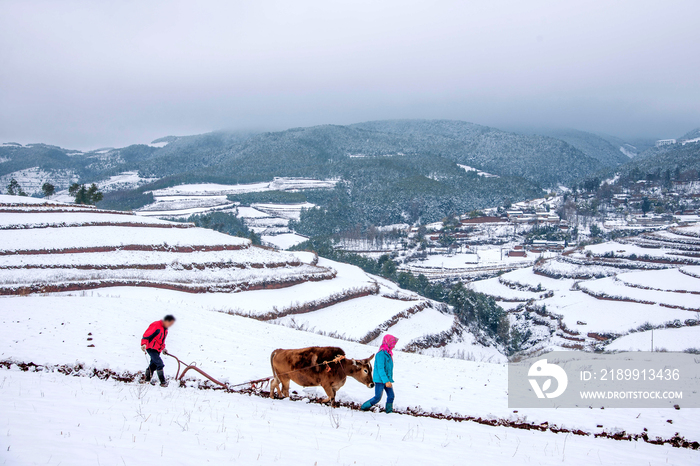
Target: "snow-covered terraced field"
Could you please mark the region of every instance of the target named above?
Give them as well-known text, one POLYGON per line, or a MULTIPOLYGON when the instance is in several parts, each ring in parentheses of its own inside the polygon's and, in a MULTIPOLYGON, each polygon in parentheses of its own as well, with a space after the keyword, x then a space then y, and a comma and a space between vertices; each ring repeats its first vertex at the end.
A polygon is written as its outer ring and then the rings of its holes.
POLYGON ((374 337, 367 338, 372 332, 384 324, 399 316, 407 317, 416 312, 422 311, 425 301, 402 301, 374 295, 336 304, 320 310, 300 315, 289 316, 276 320, 279 324, 321 334, 333 334, 348 340, 364 342, 373 341, 374 337), (343 333, 339 334, 339 327, 343 333))
MULTIPOLYGON (((693 294, 642 289, 640 288, 627 286, 624 281, 615 277, 609 277, 600 279, 579 283, 579 288, 591 295, 598 298, 605 299, 635 302, 646 304, 658 304, 664 306, 692 311, 700 311, 700 298, 693 294)), ((667 286, 671 286, 670 282, 667 286)))
POLYGON ((196 209, 201 209, 202 213, 215 207, 219 208, 223 206, 232 206, 235 204, 227 200, 226 196, 189 197, 169 196, 167 197, 157 198, 155 202, 144 207, 139 210, 140 215, 168 215, 163 212, 178 212, 185 211, 189 212, 196 209))
POLYGON ((271 283, 280 285, 305 281, 330 279, 334 278, 334 273, 309 264, 301 264, 295 267, 288 266, 274 267, 245 267, 218 265, 200 268, 194 267, 187 269, 176 264, 160 268, 134 268, 129 266, 113 269, 40 268, 0 269, 0 293, 11 293, 21 287, 54 287, 58 289, 73 288, 77 287, 86 289, 95 287, 131 284, 141 286, 148 284, 155 286, 175 286, 184 291, 199 291, 204 284, 214 289, 222 287, 231 291, 240 291, 271 283))
POLYGON ((316 206, 315 205, 307 202, 308 203, 296 204, 253 204, 250 206, 273 217, 277 217, 287 219, 293 219, 298 220, 302 209, 308 209, 316 206))
POLYGON ((203 230, 191 228, 151 228, 147 226, 140 228, 117 226, 85 226, 87 227, 65 228, 61 227, 23 230, 8 229, 0 230, 0 254, 13 254, 29 251, 89 250, 93 248, 122 248, 130 246, 140 246, 146 249, 163 250, 183 248, 192 248, 196 250, 217 249, 245 249, 251 246, 248 239, 232 237, 210 230, 203 230))
POLYGON ((266 245, 279 249, 286 249, 307 239, 295 234, 287 227, 290 220, 298 220, 302 210, 314 207, 311 203, 288 204, 258 203, 247 206, 240 206, 238 202, 229 201, 226 195, 231 195, 275 190, 288 191, 297 191, 303 189, 328 189, 333 187, 337 181, 328 181, 282 178, 276 178, 273 182, 238 185, 201 184, 193 185, 184 185, 153 191, 155 201, 137 211, 140 216, 168 219, 185 219, 193 215, 214 212, 223 212, 240 217, 249 229, 263 236, 266 245))
MULTIPOLYGON (((569 290, 576 280, 568 279, 557 279, 533 273, 533 268, 522 268, 506 273, 500 277, 501 281, 521 287, 526 287, 533 290, 540 289, 545 291, 554 290, 569 290)), ((548 261, 544 263, 554 262, 548 261)))
MULTIPOLYGON (((617 275, 618 280, 628 286, 651 290, 668 291, 679 293, 683 293, 700 294, 700 279, 692 276, 686 273, 682 273, 680 269, 667 269, 662 270, 626 273, 617 275)), ((691 270, 694 268, 688 267, 686 268, 691 270)))
POLYGON ((274 191, 278 190, 283 191, 292 191, 306 189, 329 189, 334 187, 337 181, 333 180, 300 179, 290 178, 277 178, 270 182, 266 182, 234 185, 226 185, 206 183, 200 184, 188 184, 171 187, 153 191, 153 195, 157 197, 168 196, 196 195, 203 196, 238 194, 255 192, 274 191))
POLYGON ((176 228, 187 228, 192 225, 181 223, 181 224, 131 215, 109 213, 91 212, 56 212, 47 211, 41 212, 6 213, 0 216, 0 229, 25 229, 36 228, 102 225, 119 226, 143 225, 176 228))
MULTIPOLYGON (((121 249, 103 252, 87 252, 52 254, 14 254, 3 256, 0 268, 131 268, 145 268, 149 265, 160 267, 182 268, 223 267, 235 267, 244 268, 249 267, 262 268, 267 264, 276 266, 285 265, 298 265, 303 261, 298 258, 298 254, 281 254, 259 247, 252 246, 237 251, 234 260, 229 250, 217 250, 182 252, 176 252, 168 250, 131 250, 121 249)), ((309 263, 313 258, 304 258, 309 263)))
MULTIPOLYGON (((638 329, 662 329, 665 336, 697 325, 700 308, 700 266, 693 265, 700 257, 692 257, 698 241, 693 235, 698 227, 674 227, 670 229, 588 246, 555 258, 539 262, 533 267, 506 273, 499 278, 502 283, 517 287, 517 294, 540 287, 553 293, 550 297, 529 303, 525 308, 510 308, 514 313, 540 312, 559 320, 558 329, 548 338, 534 346, 531 350, 563 347, 568 348, 566 340, 580 340, 576 347, 580 349, 606 348, 612 350, 631 348, 648 349, 649 344, 637 345, 638 329)), ((474 288, 502 299, 508 294, 493 281, 473 283, 474 288)), ((696 348, 700 345, 686 338, 681 338, 672 345, 666 345, 677 351, 696 348)), ((695 334, 690 329, 685 334, 695 334)))
POLYGON ((700 238, 700 224, 689 225, 691 226, 679 227, 671 228, 671 232, 678 235, 691 237, 694 238, 700 238))
POLYGON ((509 301, 527 301, 533 299, 543 299, 544 297, 545 291, 539 293, 523 290, 514 289, 500 282, 498 277, 489 279, 472 282, 470 285, 475 291, 495 296, 496 300, 509 301))
MULTIPOLYGON (((398 323, 391 327, 391 334, 401 335, 401 338, 397 344, 397 349, 402 350, 411 349, 415 346, 419 348, 426 338, 432 336, 450 332, 459 325, 454 316, 443 313, 434 308, 427 308, 419 312, 412 314, 407 318, 399 320, 398 323)), ((490 356, 494 362, 504 359, 495 348, 491 348, 490 356)), ((381 334, 370 342, 370 344, 380 346, 383 335, 381 334)), ((484 358, 490 352, 480 348, 480 353, 484 358)), ((464 348, 466 351, 470 348, 464 348)))
MULTIPOLYGON (((357 267, 320 259, 312 253, 284 253, 251 245, 250 241, 186 224, 84 207, 82 211, 63 212, 69 204, 34 202, 20 204, 41 209, 16 213, 0 212, 0 294, 62 293, 72 295, 89 293, 93 296, 147 297, 181 305, 186 303, 197 308, 265 320, 303 318, 307 329, 324 333, 336 333, 341 322, 355 322, 354 331, 337 335, 345 339, 371 341, 382 331, 432 307, 429 301, 399 289, 395 284, 367 274, 357 267)), ((420 336, 432 336, 435 345, 454 340, 458 346, 465 340, 461 335, 444 333, 451 329, 455 316, 445 315, 449 325, 433 326, 420 336)), ((0 205, 18 206, 16 197, 0 196, 0 205)), ((469 343, 467 347, 478 355, 481 345, 469 343)))

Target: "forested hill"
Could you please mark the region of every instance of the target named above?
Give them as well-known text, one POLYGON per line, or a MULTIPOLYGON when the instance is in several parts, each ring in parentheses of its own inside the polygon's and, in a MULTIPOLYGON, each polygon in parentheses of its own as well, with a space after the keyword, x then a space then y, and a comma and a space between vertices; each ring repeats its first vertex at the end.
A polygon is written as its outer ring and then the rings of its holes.
POLYGON ((677 140, 676 144, 665 145, 649 148, 626 165, 621 168, 622 173, 636 179, 662 177, 686 179, 697 179, 700 172, 700 128, 689 132, 677 140))
POLYGON ((263 133, 217 132, 184 137, 167 136, 147 144, 85 152, 71 151, 51 146, 7 144, 0 146, 0 174, 10 178, 18 170, 33 167, 41 169, 32 176, 51 181, 51 174, 64 169, 61 190, 70 176, 85 182, 98 182, 118 173, 137 170, 142 177, 160 179, 155 183, 118 199, 130 199, 110 207, 136 208, 146 198, 140 195, 144 190, 184 183, 213 182, 232 184, 271 180, 276 177, 336 178, 345 182, 332 194, 316 194, 310 201, 322 206, 332 215, 350 225, 361 223, 381 224, 437 220, 447 215, 516 201, 541 195, 541 188, 570 184, 607 167, 601 161, 586 155, 566 142, 550 137, 517 134, 461 121, 394 120, 362 123, 348 126, 327 125, 263 133), (498 176, 492 177, 480 176, 470 166, 498 176))
POLYGON ((121 171, 138 170, 144 175, 161 178, 170 176, 193 181, 202 176, 228 177, 230 181, 253 181, 278 176, 335 176, 352 169, 346 162, 362 158, 418 156, 422 158, 439 157, 459 164, 468 165, 500 176, 519 177, 544 187, 570 183, 607 166, 559 139, 533 135, 521 135, 461 121, 435 120, 394 120, 362 123, 348 126, 327 125, 264 133, 216 132, 193 136, 161 138, 148 145, 139 144, 117 149, 106 149, 89 152, 72 151, 42 144, 24 146, 14 145, 0 145, 1 175, 33 166, 47 170, 70 169, 89 182, 121 171))
POLYGON ((388 120, 355 124, 350 127, 378 132, 392 134, 404 138, 405 144, 418 152, 437 153, 458 163, 473 166, 482 170, 504 176, 519 176, 543 186, 552 186, 569 183, 605 167, 600 161, 588 156, 564 141, 545 136, 517 134, 462 121, 444 120, 388 120))
POLYGON ((536 133, 562 140, 581 151, 588 156, 597 160, 607 167, 615 167, 628 162, 630 157, 619 149, 623 148, 627 154, 636 154, 634 147, 622 141, 615 144, 611 142, 615 138, 605 138, 592 133, 571 129, 552 129, 535 131, 536 133))

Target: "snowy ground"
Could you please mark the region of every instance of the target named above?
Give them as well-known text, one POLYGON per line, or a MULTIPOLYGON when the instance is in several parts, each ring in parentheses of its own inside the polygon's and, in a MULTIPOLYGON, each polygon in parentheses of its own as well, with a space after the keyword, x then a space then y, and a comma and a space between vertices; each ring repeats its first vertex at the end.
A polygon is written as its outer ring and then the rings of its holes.
MULTIPOLYGON (((4 429, 2 456, 8 464, 97 464, 128 464, 161 460, 181 464, 201 464, 204 458, 210 461, 238 460, 247 462, 299 464, 364 464, 378 460, 391 464, 422 464, 428 461, 462 465, 466 453, 470 460, 525 464, 693 464, 699 453, 670 447, 577 436, 394 415, 365 413, 283 400, 275 400, 170 386, 165 389, 47 373, 28 373, 0 370, 0 420, 4 429), (36 439, 41 439, 42 448, 36 448, 36 439)), ((89 367, 136 371, 146 364, 137 343, 145 325, 171 311, 179 318, 168 339, 168 350, 187 361, 195 361, 208 372, 231 383, 269 376, 269 353, 277 347, 302 347, 308 345, 341 345, 350 357, 366 357, 376 351, 376 346, 366 346, 234 316, 157 301, 99 297, 36 296, 0 298, 0 358, 44 364, 83 363, 89 367)), ((552 423, 591 432, 624 430, 668 437, 677 432, 689 438, 698 438, 700 429, 692 409, 603 410, 574 409, 560 410, 508 409, 506 399, 507 376, 505 366, 396 352, 396 408, 419 407, 428 411, 552 423)), ((351 379, 339 392, 340 400, 360 402, 372 396, 370 390, 351 379)), ((320 395, 320 389, 303 390, 293 385, 293 389, 311 396, 320 395)), ((166 371, 171 376, 176 367, 168 357, 166 371)))
POLYGON ((700 328, 699 326, 674 329, 659 329, 652 331, 647 331, 632 333, 617 339, 605 348, 611 351, 649 351, 653 348, 654 351, 665 351, 678 352, 688 350, 700 350, 700 328))
POLYGON ((265 235, 261 237, 263 244, 267 244, 283 250, 299 244, 307 240, 309 238, 293 233, 283 233, 283 234, 271 236, 265 235))
POLYGON ((697 459, 697 452, 674 448, 570 435, 519 430, 396 415, 370 414, 296 402, 264 400, 260 398, 175 388, 160 389, 89 379, 72 378, 61 375, 1 371, 0 409, 6 434, 0 459, 5 464, 136 465, 146 463, 173 464, 372 464, 379 461, 389 464, 463 464, 465 455, 476 464, 560 464, 583 465, 598 464, 693 464, 697 459))

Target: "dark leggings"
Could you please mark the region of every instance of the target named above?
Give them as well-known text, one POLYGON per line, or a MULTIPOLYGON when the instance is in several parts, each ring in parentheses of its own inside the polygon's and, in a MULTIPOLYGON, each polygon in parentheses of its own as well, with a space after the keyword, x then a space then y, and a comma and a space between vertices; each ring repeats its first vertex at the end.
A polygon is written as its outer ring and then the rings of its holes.
POLYGON ((370 405, 374 405, 380 401, 382 397, 384 390, 387 394, 387 403, 393 403, 394 399, 394 393, 393 388, 386 387, 386 385, 382 383, 375 383, 375 396, 369 400, 370 405))
POLYGON ((164 367, 164 363, 158 351, 151 349, 147 349, 147 352, 150 357, 150 361, 149 368, 153 374, 157 370, 162 370, 164 367))

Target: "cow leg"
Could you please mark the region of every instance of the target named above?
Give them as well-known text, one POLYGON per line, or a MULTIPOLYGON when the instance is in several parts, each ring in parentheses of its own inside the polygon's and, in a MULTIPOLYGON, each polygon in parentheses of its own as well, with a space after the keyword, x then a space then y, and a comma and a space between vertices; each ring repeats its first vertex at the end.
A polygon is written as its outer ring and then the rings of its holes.
POLYGON ((281 396, 280 387, 280 383, 279 379, 275 378, 270 381, 270 398, 274 399, 275 395, 275 391, 280 398, 281 396))
POLYGON ((332 407, 335 403, 336 390, 330 385, 326 385, 328 386, 323 386, 323 388, 327 395, 327 397, 322 400, 322 403, 328 403, 330 400, 332 407))
POLYGON ((289 397, 290 379, 290 378, 285 377, 281 379, 282 389, 282 398, 289 397))

